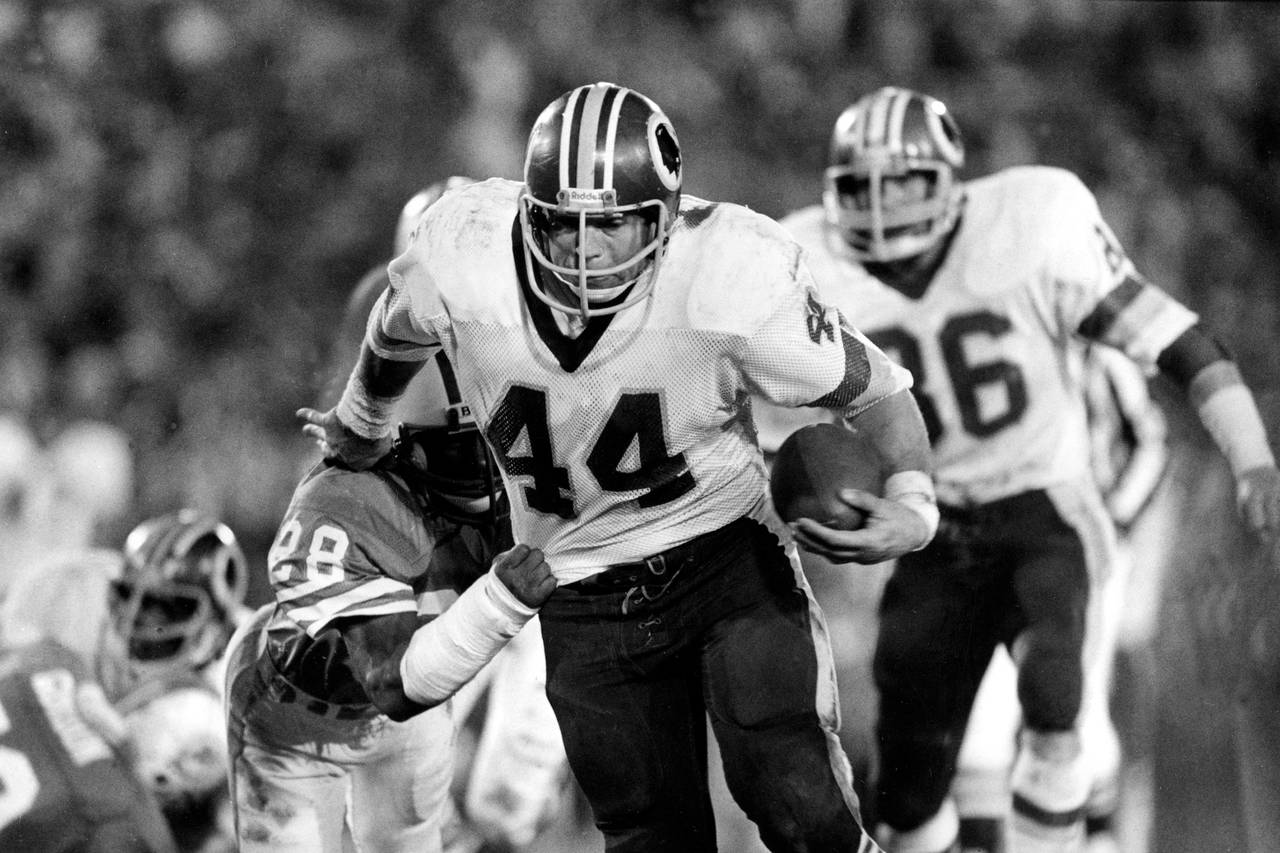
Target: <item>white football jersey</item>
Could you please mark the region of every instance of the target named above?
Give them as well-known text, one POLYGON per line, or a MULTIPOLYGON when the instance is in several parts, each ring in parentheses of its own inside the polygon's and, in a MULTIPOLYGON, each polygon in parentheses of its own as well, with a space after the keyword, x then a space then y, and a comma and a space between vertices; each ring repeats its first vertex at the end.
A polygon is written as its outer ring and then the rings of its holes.
POLYGON ((1070 172, 1048 167, 1017 167, 967 183, 962 217, 944 262, 920 299, 911 299, 872 277, 850 254, 839 236, 826 226, 820 205, 798 211, 782 221, 804 247, 824 300, 857 317, 860 329, 914 375, 916 393, 934 444, 938 498, 947 503, 982 503, 1020 492, 1089 478, 1090 459, 1080 366, 1085 338, 1117 347, 1149 372, 1163 349, 1197 321, 1197 316, 1160 290, 1143 281, 1101 217, 1095 197, 1070 172))
POLYGON ((461 391, 497 456, 511 500, 516 540, 543 549, 560 582, 572 582, 612 564, 642 559, 747 515, 767 519, 766 477, 750 417, 749 395, 757 394, 786 406, 819 405, 856 413, 910 384, 910 377, 820 300, 797 246, 775 222, 743 207, 684 197, 650 298, 590 326, 574 340, 560 334, 550 310, 529 293, 516 203, 522 184, 494 178, 450 194, 428 209, 408 250, 390 264, 391 288, 372 313, 366 339, 375 352, 387 358, 420 359, 442 345, 456 369, 461 391))

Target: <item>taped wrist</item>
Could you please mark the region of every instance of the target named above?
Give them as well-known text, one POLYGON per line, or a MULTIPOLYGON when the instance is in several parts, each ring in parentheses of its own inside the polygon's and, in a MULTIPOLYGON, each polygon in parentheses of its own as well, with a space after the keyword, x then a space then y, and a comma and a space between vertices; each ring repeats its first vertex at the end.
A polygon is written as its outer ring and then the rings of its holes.
POLYGON ((914 550, 919 550, 926 546, 936 533, 939 522, 939 516, 932 478, 927 473, 920 471, 899 471, 886 478, 883 497, 899 502, 915 512, 926 522, 929 536, 914 550))
POLYGON ((434 706, 449 698, 499 652, 535 614, 536 610, 521 603, 491 569, 466 590, 452 606, 434 620, 415 631, 400 662, 402 689, 409 699, 423 705, 434 706))
POLYGON ((1253 397, 1243 382, 1235 365, 1230 362, 1220 361, 1202 370, 1193 380, 1189 392, 1201 421, 1227 460, 1234 475, 1237 479, 1246 471, 1259 467, 1272 467, 1275 462, 1261 417, 1253 397))
POLYGON ((358 435, 371 440, 378 440, 390 434, 392 426, 391 419, 393 406, 398 398, 390 397, 379 397, 371 394, 363 381, 358 368, 352 371, 336 408, 336 413, 342 424, 358 435))

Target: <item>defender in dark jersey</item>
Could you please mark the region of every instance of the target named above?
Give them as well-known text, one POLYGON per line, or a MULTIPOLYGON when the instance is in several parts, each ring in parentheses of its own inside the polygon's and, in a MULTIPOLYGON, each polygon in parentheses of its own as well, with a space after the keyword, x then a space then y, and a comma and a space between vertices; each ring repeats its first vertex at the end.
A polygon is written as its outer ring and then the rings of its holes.
POLYGON ((498 554, 507 536, 487 454, 465 406, 458 401, 447 361, 434 362, 432 382, 416 385, 426 399, 408 401, 406 410, 433 423, 402 424, 395 450, 372 469, 360 472, 328 463, 319 463, 298 486, 267 560, 276 603, 264 607, 230 643, 227 678, 228 733, 238 837, 241 851, 341 851, 345 833, 363 850, 414 851, 439 849, 451 775, 453 729, 445 702, 513 637, 555 587, 541 552, 521 545, 498 554))

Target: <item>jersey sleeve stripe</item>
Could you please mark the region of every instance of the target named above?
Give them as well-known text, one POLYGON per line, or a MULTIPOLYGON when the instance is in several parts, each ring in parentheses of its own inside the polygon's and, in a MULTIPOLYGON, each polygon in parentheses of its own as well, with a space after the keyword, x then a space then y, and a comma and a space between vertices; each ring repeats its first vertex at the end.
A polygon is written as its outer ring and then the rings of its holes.
POLYGON ((363 583, 336 595, 329 592, 323 595, 298 596, 288 600, 281 599, 280 603, 286 614, 313 637, 332 620, 342 616, 365 615, 396 612, 416 612, 417 606, 410 586, 388 579, 380 579, 363 583))
POLYGON ((845 364, 844 375, 839 385, 832 391, 805 405, 810 407, 833 408, 845 408, 866 391, 870 384, 872 369, 865 347, 857 337, 846 332, 842 322, 840 328, 845 364))
POLYGON ((302 597, 339 594, 359 585, 373 582, 365 578, 349 578, 340 572, 329 575, 325 575, 299 580, 292 577, 274 579, 273 586, 277 600, 283 604, 302 597))
POLYGON ((361 578, 356 580, 318 585, 312 584, 303 584, 287 589, 277 589, 276 599, 281 605, 287 607, 300 601, 328 599, 342 603, 391 595, 402 595, 412 600, 413 590, 408 584, 384 577, 375 579, 361 578))
POLYGON ((344 609, 340 612, 329 612, 315 608, 304 608, 297 611, 290 611, 288 615, 313 638, 326 628, 336 619, 360 616, 378 616, 399 613, 417 613, 412 602, 393 601, 373 602, 344 609))
MULTIPOLYGON (((1143 365, 1152 365, 1163 350, 1199 320, 1197 315, 1154 286, 1140 285, 1137 290, 1108 322, 1097 340, 1118 348, 1143 365)), ((1082 323, 1082 332, 1088 320, 1082 323)))
POLYGON ((1078 332, 1084 337, 1095 340, 1103 340, 1124 311, 1136 300, 1145 288, 1144 283, 1134 277, 1128 276, 1107 294, 1094 309, 1079 325, 1078 332))

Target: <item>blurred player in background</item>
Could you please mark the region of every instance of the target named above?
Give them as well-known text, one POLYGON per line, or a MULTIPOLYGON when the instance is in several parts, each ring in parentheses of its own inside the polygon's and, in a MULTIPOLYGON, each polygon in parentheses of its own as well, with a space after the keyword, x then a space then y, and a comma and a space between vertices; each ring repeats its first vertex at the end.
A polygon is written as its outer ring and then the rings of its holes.
MULTIPOLYGON (((451 699, 450 710, 457 734, 453 788, 456 807, 447 819, 444 832, 447 853, 467 853, 481 848, 517 851, 525 848, 558 814, 571 819, 573 811, 562 808, 571 781, 560 733, 545 694, 545 668, 540 631, 535 616, 528 630, 524 630, 451 699)), ((372 307, 389 283, 386 263, 377 265, 362 278, 348 299, 339 336, 332 348, 332 359, 321 378, 322 398, 335 405, 350 372, 372 307)), ((394 240, 394 256, 403 252, 424 211, 448 190, 474 183, 469 177, 453 176, 425 187, 405 202, 397 222, 394 240)), ((438 415, 402 409, 404 420, 418 421, 438 415)), ((413 393, 405 406, 416 400, 432 401, 431 393, 413 393)), ((427 370, 415 383, 432 382, 436 372, 427 370)), ((508 521, 502 518, 502 536, 509 537, 508 521)))
POLYGON ((156 793, 182 850, 213 853, 235 849, 234 831, 228 791, 225 731, 222 718, 223 653, 232 634, 251 615, 244 603, 249 581, 247 561, 234 531, 210 515, 189 508, 151 518, 135 527, 125 540, 121 577, 113 584, 113 636, 121 638, 126 665, 104 673, 104 684, 135 738, 137 770, 156 793))
POLYGON ((806 249, 823 297, 859 317, 869 336, 911 371, 933 445, 942 524, 930 546, 899 559, 884 591, 874 671, 881 698, 878 726, 880 770, 876 804, 882 842, 892 851, 945 851, 957 842, 958 819, 949 791, 971 705, 995 648, 1002 644, 1013 653, 1023 725, 1012 776, 1014 851, 1081 850, 1091 781, 1077 726, 1088 681, 1084 663, 1098 637, 1085 627, 1099 616, 1102 586, 1115 560, 1115 533, 1091 469, 1082 370, 1089 340, 1117 348, 1148 371, 1160 370, 1184 390, 1236 475, 1243 518, 1254 532, 1270 540, 1280 527, 1280 480, 1256 406, 1235 365, 1190 311, 1141 278, 1101 218, 1093 195, 1070 173, 1045 167, 1014 168, 963 185, 954 176, 964 159, 960 130, 941 101, 909 90, 885 87, 859 100, 836 120, 822 205, 800 210, 783 221, 806 249))
POLYGON ((155 797, 135 772, 128 727, 103 693, 98 670, 106 654, 104 640, 111 630, 110 585, 120 572, 119 552, 103 551, 67 555, 37 563, 16 579, 0 613, 0 849, 36 853, 174 853, 177 847, 155 797))
POLYGON ((186 510, 143 522, 127 538, 123 552, 103 549, 58 553, 23 572, 0 613, 6 669, 0 679, 8 731, 0 735, 7 750, 7 774, 1 799, 10 822, 0 837, 22 840, 0 848, 43 853, 56 850, 179 850, 185 853, 224 853, 234 849, 227 807, 225 746, 216 681, 219 655, 242 613, 247 568, 235 537, 226 526, 194 511, 186 510), (89 840, 100 831, 105 839, 96 846, 89 840), (136 848, 126 839, 136 832, 136 848))
POLYGON ((547 664, 547 688, 573 768, 610 850, 714 849, 715 840, 706 764, 706 721, 709 713, 734 796, 772 850, 875 849, 861 827, 848 769, 832 731, 837 713, 824 623, 800 572, 792 539, 846 561, 876 561, 919 547, 932 536, 934 517, 927 442, 905 373, 818 300, 796 246, 773 222, 740 206, 681 197, 682 155, 672 124, 652 100, 626 87, 600 83, 574 88, 547 106, 530 132, 524 183, 493 179, 458 189, 429 208, 409 249, 391 264, 392 286, 374 309, 360 357, 337 407, 325 413, 304 408, 305 431, 347 464, 368 465, 389 439, 391 406, 423 363, 446 351, 504 473, 516 539, 545 546, 560 586, 540 613, 547 664), (785 404, 839 409, 883 452, 889 474, 886 499, 860 492, 849 499, 872 514, 865 529, 841 532, 803 519, 790 531, 768 513, 764 471, 750 422, 747 395, 754 390, 785 404))
MULTIPOLYGON (((1085 675, 1087 682, 1079 724, 1084 761, 1091 781, 1085 814, 1088 853, 1119 853, 1116 813, 1120 795, 1121 743, 1111 715, 1112 674, 1125 610, 1123 605, 1132 561, 1127 534, 1153 498, 1169 464, 1166 416, 1149 393, 1148 380, 1139 367, 1117 350, 1095 344, 1086 351, 1083 379, 1093 475, 1120 536, 1110 575, 1096 592, 1100 599, 1085 675)), ((996 648, 969 717, 952 787, 960 822, 961 849, 967 853, 1001 853, 1006 850, 1010 802, 1009 778, 1015 761, 1021 716, 1017 698, 1017 671, 1004 646, 996 648)))

